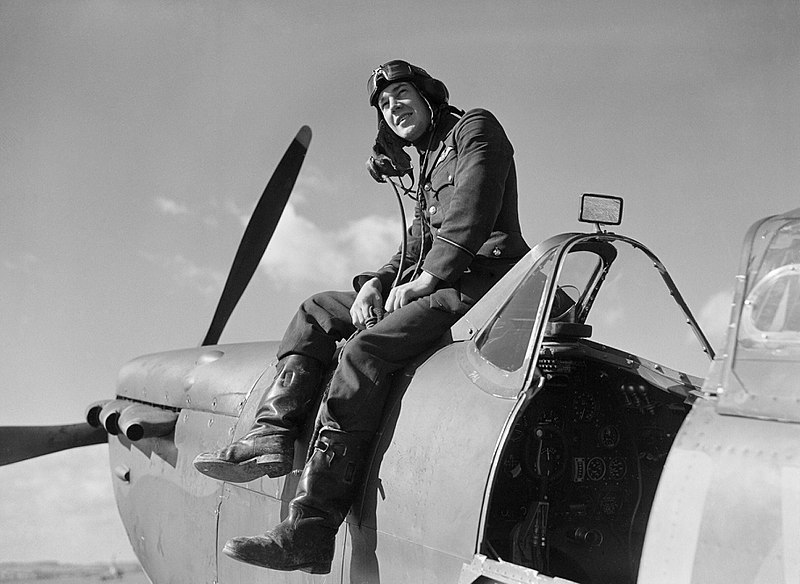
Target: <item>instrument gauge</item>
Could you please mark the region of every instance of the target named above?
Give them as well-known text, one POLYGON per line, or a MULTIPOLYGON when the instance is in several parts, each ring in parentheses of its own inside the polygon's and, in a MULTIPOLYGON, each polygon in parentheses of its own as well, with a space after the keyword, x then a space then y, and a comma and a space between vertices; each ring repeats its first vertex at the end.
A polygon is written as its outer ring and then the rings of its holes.
POLYGON ((605 448, 610 449, 614 448, 619 444, 621 436, 619 428, 615 425, 606 425, 601 428, 599 432, 599 440, 601 445, 605 448))
POLYGON ((550 426, 537 426, 531 434, 531 438, 526 447, 525 462, 530 473, 537 478, 546 478, 552 480, 560 478, 564 473, 567 462, 565 439, 559 430, 550 426))
POLYGON ((615 457, 610 460, 608 464, 608 475, 610 479, 615 480, 621 480, 626 476, 627 472, 627 464, 625 458, 615 457))
POLYGON ((561 448, 550 445, 542 445, 537 460, 537 474, 544 476, 553 477, 561 474, 563 470, 563 457, 561 448))
POLYGON ((586 469, 586 475, 589 480, 598 481, 602 480, 606 474, 606 465, 603 459, 599 457, 593 457, 587 462, 586 469))
POLYGON ((573 405, 573 410, 575 421, 587 422, 593 419, 597 412, 597 402, 595 396, 590 393, 583 392, 576 395, 573 405))
POLYGON ((598 502, 599 508, 602 513, 607 516, 614 516, 620 511, 623 505, 624 497, 624 493, 618 489, 612 488, 601 493, 598 502))
POLYGON ((539 415, 537 419, 537 423, 541 425, 548 425, 553 426, 560 427, 562 421, 560 413, 554 409, 544 409, 539 415))

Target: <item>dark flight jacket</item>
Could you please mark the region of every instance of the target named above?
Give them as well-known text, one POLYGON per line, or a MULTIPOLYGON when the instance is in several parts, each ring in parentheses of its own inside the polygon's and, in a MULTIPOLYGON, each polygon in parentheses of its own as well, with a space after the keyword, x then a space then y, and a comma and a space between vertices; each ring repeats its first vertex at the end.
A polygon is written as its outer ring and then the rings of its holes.
MULTIPOLYGON (((405 282, 410 278, 418 259, 422 254, 422 269, 441 280, 431 296, 431 307, 464 313, 530 249, 522 236, 519 222, 517 183, 512 146, 498 120, 488 111, 474 108, 460 118, 451 112, 438 124, 429 151, 426 177, 422 177, 424 198, 417 206, 413 222, 408 231, 408 247, 403 269, 405 282), (424 229, 423 218, 427 220, 432 229, 424 229)), ((384 295, 388 294, 400 264, 401 251, 377 271, 359 274, 354 280, 356 291, 370 277, 377 276, 381 282, 384 295)))

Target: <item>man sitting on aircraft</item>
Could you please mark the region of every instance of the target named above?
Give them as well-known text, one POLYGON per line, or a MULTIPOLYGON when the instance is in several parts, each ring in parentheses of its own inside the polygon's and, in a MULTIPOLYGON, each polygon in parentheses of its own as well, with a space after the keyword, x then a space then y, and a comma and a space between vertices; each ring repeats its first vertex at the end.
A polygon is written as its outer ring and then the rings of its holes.
POLYGON ((386 379, 436 343, 465 312, 530 249, 521 235, 518 215, 516 174, 512 147, 500 123, 488 110, 461 111, 449 105, 447 87, 422 69, 396 59, 376 68, 368 81, 369 103, 378 110, 378 135, 367 168, 377 181, 411 172, 410 158, 402 148, 414 146, 419 154, 419 179, 414 197, 417 203, 408 243, 383 268, 354 277, 354 292, 322 292, 302 303, 279 346, 278 374, 260 404, 255 424, 247 435, 220 451, 200 454, 194 462, 200 472, 224 481, 246 482, 262 476, 279 477, 292 471, 295 440, 319 389, 324 372, 333 362, 337 341, 350 338, 343 348, 318 418, 321 424, 311 457, 306 463, 286 520, 262 536, 233 538, 223 551, 237 560, 273 569, 328 573, 334 556, 335 536, 355 497, 368 449, 380 423, 390 384, 386 379))

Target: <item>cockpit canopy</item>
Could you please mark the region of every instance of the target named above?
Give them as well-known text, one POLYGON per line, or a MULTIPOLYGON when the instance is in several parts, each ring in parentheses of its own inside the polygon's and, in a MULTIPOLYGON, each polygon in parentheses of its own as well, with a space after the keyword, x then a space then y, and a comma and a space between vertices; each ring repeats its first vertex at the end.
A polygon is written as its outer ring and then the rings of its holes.
POLYGON ((800 375, 800 209, 785 214, 767 218, 755 224, 746 236, 726 349, 726 359, 707 383, 708 389, 720 394, 720 412, 800 422, 800 404, 797 400, 800 375))
POLYGON ((539 245, 467 315, 466 320, 475 323, 471 364, 475 371, 475 382, 496 395, 512 397, 535 382, 537 359, 544 341, 591 338, 592 342, 615 349, 634 368, 647 361, 660 373, 670 369, 676 384, 698 388, 714 353, 662 263, 643 244, 623 236, 600 231, 594 234, 566 233, 549 239, 539 245))

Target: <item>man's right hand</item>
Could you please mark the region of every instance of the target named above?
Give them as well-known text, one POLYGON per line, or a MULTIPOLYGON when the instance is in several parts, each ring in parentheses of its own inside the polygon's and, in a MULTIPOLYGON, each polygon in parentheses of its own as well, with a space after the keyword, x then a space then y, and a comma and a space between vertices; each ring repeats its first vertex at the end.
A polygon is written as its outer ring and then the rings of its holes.
POLYGON ((382 286, 378 278, 372 278, 366 282, 360 289, 350 310, 351 321, 357 328, 362 330, 366 328, 367 321, 374 315, 380 318, 383 316, 383 307, 382 286))

